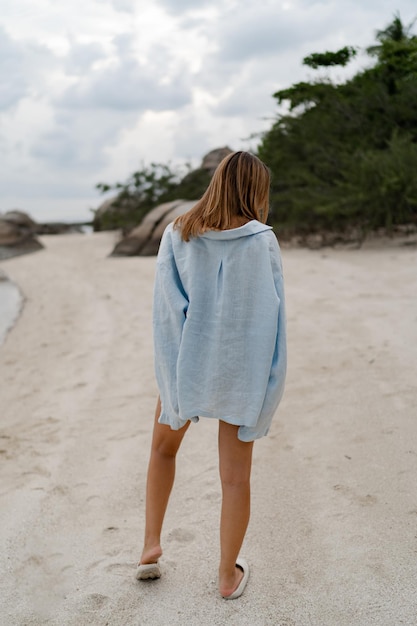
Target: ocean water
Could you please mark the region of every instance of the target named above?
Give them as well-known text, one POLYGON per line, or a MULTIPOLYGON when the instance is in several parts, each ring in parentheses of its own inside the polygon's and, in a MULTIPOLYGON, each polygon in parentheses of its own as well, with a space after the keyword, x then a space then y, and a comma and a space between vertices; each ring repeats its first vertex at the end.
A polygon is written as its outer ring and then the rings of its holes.
POLYGON ((3 343, 8 331, 10 330, 18 317, 23 303, 23 298, 21 293, 15 284, 4 278, 0 271, 0 345, 3 343))

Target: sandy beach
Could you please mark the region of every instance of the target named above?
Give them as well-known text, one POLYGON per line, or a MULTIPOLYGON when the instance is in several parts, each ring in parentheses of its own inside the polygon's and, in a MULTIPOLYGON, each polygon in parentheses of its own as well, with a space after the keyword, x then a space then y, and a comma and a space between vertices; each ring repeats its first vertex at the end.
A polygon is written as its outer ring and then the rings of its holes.
POLYGON ((6 626, 181 626, 398 626, 416 626, 417 612, 417 247, 373 243, 361 249, 283 250, 286 283, 289 347, 289 372, 285 396, 268 437, 254 444, 252 517, 243 553, 251 565, 251 577, 244 595, 238 601, 223 601, 217 591, 218 532, 220 486, 217 469, 217 423, 206 419, 192 425, 179 454, 176 483, 168 511, 163 539, 162 578, 155 582, 137 582, 133 577, 142 542, 145 478, 156 393, 153 369, 151 311, 155 258, 107 258, 116 240, 114 234, 42 236, 46 250, 5 261, 0 266, 25 294, 23 313, 0 349, 0 456, 1 540, 0 624, 6 626))

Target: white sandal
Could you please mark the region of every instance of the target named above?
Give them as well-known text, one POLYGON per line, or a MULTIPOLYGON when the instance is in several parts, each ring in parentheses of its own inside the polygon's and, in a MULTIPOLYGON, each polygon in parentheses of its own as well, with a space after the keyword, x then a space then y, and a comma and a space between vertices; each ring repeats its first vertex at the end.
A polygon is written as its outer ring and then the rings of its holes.
POLYGON ((157 579, 161 577, 161 570, 158 562, 154 563, 148 564, 139 564, 137 568, 136 575, 136 580, 150 580, 157 579))
POLYGON ((231 600, 239 598, 243 593, 247 584, 249 576, 249 566, 247 562, 244 558, 238 558, 236 562, 236 566, 243 571, 243 576, 241 581, 239 585, 236 589, 231 595, 227 596, 223 596, 224 599, 231 600))

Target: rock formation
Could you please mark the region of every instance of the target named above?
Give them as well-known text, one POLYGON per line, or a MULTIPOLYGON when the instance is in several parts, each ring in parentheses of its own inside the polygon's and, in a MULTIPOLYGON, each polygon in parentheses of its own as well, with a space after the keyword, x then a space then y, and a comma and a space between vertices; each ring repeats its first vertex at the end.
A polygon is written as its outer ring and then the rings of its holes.
POLYGON ((196 201, 175 200, 170 202, 159 205, 145 216, 141 223, 116 245, 111 256, 151 256, 157 254, 161 238, 166 226, 178 216, 184 213, 194 206, 196 201))
MULTIPOLYGON (((157 254, 161 237, 166 226, 178 216, 189 210, 198 200, 186 200, 176 199, 159 205, 146 214, 140 224, 128 233, 115 247, 111 256, 151 256, 157 254)), ((184 180, 190 177, 194 173, 203 171, 209 172, 210 178, 223 158, 232 152, 231 148, 223 147, 211 151, 203 158, 201 166, 187 175, 184 180)), ((96 213, 101 217, 106 210, 115 210, 112 206, 114 198, 104 202, 99 208, 96 213)))
POLYGON ((233 151, 229 147, 225 146, 225 147, 215 149, 211 151, 203 157, 201 168, 202 169, 209 171, 210 175, 212 176, 219 163, 229 154, 233 151))
POLYGON ((114 203, 117 198, 117 195, 103 201, 98 208, 94 211, 93 226, 93 230, 96 232, 103 230, 103 219, 107 214, 112 213, 117 213, 120 209, 114 206, 114 203))
POLYGON ((25 212, 18 210, 13 210, 0 215, 0 259, 7 258, 35 251, 43 248, 43 246, 36 237, 36 223, 25 212))

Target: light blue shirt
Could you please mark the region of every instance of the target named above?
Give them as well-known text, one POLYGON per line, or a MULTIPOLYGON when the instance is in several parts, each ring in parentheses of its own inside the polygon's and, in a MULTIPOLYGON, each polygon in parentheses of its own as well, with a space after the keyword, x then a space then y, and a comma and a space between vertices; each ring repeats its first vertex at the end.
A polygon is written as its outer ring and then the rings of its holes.
POLYGON ((155 369, 162 405, 159 422, 177 430, 189 420, 198 421, 198 417, 213 417, 239 426, 238 436, 241 441, 251 441, 267 434, 273 417, 283 393, 286 371, 286 326, 282 266, 279 246, 271 227, 254 220, 238 228, 220 231, 211 230, 186 242, 181 239, 180 231, 171 224, 165 230, 158 253, 154 294, 153 323, 154 327, 155 369))

